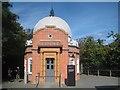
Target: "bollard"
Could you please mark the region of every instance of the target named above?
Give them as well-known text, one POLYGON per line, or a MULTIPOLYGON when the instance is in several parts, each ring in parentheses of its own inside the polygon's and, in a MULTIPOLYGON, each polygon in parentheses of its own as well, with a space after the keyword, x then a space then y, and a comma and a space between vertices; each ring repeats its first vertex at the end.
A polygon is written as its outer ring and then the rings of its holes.
POLYGON ((99 77, 99 70, 97 70, 98 74, 99 77))
POLYGON ((81 74, 83 74, 83 64, 81 64, 81 68, 80 71, 81 69, 81 74))
POLYGON ((88 76, 89 74, 89 69, 88 71, 88 76))
POLYGON ((110 71, 110 78, 111 76, 111 69, 110 71))

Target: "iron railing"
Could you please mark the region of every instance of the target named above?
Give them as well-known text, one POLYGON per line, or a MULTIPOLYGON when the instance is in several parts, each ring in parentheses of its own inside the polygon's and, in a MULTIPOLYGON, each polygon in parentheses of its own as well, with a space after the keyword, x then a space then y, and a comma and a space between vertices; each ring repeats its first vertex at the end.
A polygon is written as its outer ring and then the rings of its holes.
POLYGON ((101 76, 105 76, 116 77, 120 77, 120 70, 110 70, 108 69, 104 70, 100 69, 98 70, 90 69, 86 69, 84 70, 83 70, 82 74, 92 75, 101 76))

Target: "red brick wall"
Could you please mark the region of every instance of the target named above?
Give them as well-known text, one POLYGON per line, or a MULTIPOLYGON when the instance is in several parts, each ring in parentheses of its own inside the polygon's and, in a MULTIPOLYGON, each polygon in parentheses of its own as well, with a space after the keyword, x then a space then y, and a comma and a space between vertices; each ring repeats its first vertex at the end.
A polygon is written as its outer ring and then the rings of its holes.
MULTIPOLYGON (((40 72, 40 64, 39 66, 40 62, 40 57, 41 57, 39 53, 38 55, 37 49, 40 42, 40 40, 60 40, 62 45, 64 46, 61 48, 68 48, 68 36, 66 33, 58 29, 50 28, 46 28, 43 30, 41 30, 36 33, 33 35, 33 40, 31 41, 33 41, 32 45, 33 45, 32 47, 28 47, 26 50, 26 52, 28 52, 32 50, 30 49, 35 49, 31 51, 33 52, 31 53, 29 53, 25 55, 25 59, 27 60, 27 71, 28 69, 28 58, 32 57, 32 78, 30 74, 29 76, 29 80, 32 80, 32 83, 35 83, 36 81, 36 74, 40 72), (50 34, 52 35, 52 38, 48 38, 49 33, 50 34)), ((71 53, 68 53, 68 50, 63 50, 61 54, 60 55, 60 65, 62 77, 62 81, 63 83, 65 78, 66 80, 67 76, 67 66, 69 63, 69 54, 71 53)), ((69 47, 70 49, 70 51, 80 52, 78 51, 80 50, 74 47, 69 47)), ((79 57, 79 55, 75 54, 75 63, 76 65, 76 61, 79 57)), ((76 72, 76 79, 78 79, 77 74, 76 72)))
POLYGON ((60 57, 60 65, 61 69, 62 79, 63 81, 61 82, 64 82, 64 79, 67 79, 67 65, 69 64, 69 60, 68 51, 62 51, 62 53, 60 57))
POLYGON ((32 81, 32 74, 29 74, 28 77, 28 81, 32 81))
POLYGON ((45 30, 41 30, 34 34, 33 36, 33 40, 34 46, 33 47, 37 46, 39 44, 40 40, 61 40, 61 44, 62 43, 64 48, 67 48, 68 46, 68 35, 66 34, 62 31, 58 29, 58 30, 55 29, 54 31, 54 28, 46 28, 45 30), (50 33, 53 37, 52 38, 48 38, 48 36, 50 33))
MULTIPOLYGON (((58 29, 59 30, 55 29, 54 31, 54 28, 46 28, 46 29, 38 31, 38 32, 33 35, 33 48, 38 48, 38 46, 40 42, 40 40, 60 40, 62 45, 63 45, 63 48, 68 48, 68 35, 66 34, 62 31, 58 29), (50 34, 52 35, 52 38, 48 38, 49 33, 50 34)), ((62 54, 60 56, 60 62, 62 73, 63 79, 67 77, 67 73, 66 73, 68 61, 68 51, 62 51, 62 54)), ((40 66, 39 68, 39 63, 40 55, 36 52, 38 51, 33 51, 33 66, 32 79, 34 83, 35 81, 35 77, 37 72, 39 72, 39 70, 40 66)))
POLYGON ((25 55, 26 63, 26 69, 28 72, 28 59, 31 58, 32 58, 32 53, 28 53, 25 55))
POLYGON ((69 51, 72 52, 79 52, 79 49, 78 48, 73 46, 74 47, 69 46, 69 51))

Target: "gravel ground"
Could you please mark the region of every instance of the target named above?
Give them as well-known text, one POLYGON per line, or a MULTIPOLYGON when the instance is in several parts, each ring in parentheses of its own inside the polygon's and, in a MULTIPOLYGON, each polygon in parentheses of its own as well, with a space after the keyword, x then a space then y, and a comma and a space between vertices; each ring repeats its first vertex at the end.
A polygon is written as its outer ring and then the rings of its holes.
MULTIPOLYGON (((120 83, 117 82, 120 81, 120 78, 114 77, 99 76, 95 76, 91 75, 87 76, 88 75, 80 75, 80 79, 77 81, 76 82, 76 86, 70 86, 62 85, 62 88, 95 88, 97 86, 114 86, 115 85, 116 86, 120 84, 120 83)), ((29 84, 31 83, 26 84, 25 85, 23 80, 19 81, 21 82, 13 81, 15 82, 3 82, 2 84, 2 88, 36 88, 36 85, 34 84, 29 84)), ((55 83, 47 83, 44 85, 38 85, 37 89, 38 88, 59 88, 59 85, 55 83)))

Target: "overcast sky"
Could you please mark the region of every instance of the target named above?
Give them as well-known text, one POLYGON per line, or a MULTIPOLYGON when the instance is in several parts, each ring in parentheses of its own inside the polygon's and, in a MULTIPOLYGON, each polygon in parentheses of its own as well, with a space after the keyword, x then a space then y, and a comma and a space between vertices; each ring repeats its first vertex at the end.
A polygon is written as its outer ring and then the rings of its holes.
MULTIPOLYGON (((107 41, 104 43, 110 43, 112 40, 112 38, 106 38, 107 34, 111 31, 118 32, 118 3, 116 2, 96 2, 75 2, 77 3, 69 2, 55 2, 57 3, 52 3, 53 9, 54 7, 55 16, 57 16, 65 20, 71 28, 72 34, 73 39, 76 39, 88 36, 92 36, 96 39, 95 40, 99 38, 101 39, 105 39, 107 41)), ((49 13, 51 9, 51 3, 47 2, 12 2, 13 6, 11 9, 12 12, 16 13, 20 17, 18 21, 21 23, 24 28, 28 28, 32 29, 39 20, 47 16, 49 16, 49 13)))

